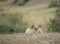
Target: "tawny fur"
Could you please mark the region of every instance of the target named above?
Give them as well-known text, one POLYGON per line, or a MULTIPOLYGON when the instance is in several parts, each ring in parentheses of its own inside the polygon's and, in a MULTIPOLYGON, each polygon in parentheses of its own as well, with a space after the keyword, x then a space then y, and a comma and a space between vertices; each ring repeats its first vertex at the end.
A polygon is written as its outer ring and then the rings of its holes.
POLYGON ((27 29, 25 33, 43 33, 43 31, 40 25, 39 26, 33 25, 32 24, 32 28, 27 28, 27 29))

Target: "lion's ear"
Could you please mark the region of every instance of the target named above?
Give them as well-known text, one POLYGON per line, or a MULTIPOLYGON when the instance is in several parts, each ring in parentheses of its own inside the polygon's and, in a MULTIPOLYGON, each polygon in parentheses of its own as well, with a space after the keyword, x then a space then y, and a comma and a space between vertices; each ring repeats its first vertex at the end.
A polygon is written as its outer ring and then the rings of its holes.
POLYGON ((32 25, 32 29, 34 26, 35 25, 32 25))
POLYGON ((38 26, 41 27, 41 25, 38 26))

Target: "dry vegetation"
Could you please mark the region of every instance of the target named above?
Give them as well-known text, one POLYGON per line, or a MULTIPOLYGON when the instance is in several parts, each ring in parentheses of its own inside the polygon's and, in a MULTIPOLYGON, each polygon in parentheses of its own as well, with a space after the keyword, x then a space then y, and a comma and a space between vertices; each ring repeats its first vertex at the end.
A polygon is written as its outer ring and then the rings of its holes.
POLYGON ((33 35, 29 34, 31 35, 21 34, 22 33, 18 34, 12 34, 8 35, 10 34, 4 34, 6 35, 2 34, 0 36, 0 44, 60 44, 60 34, 59 36, 60 33, 50 33, 46 34, 48 33, 38 34, 31 34, 33 35))
MULTIPOLYGON (((38 2, 42 2, 42 4, 39 5, 39 4, 31 7, 29 6, 29 7, 26 7, 26 6, 3 6, 3 9, 5 9, 4 13, 7 14, 9 16, 11 15, 12 16, 12 14, 14 15, 15 13, 22 14, 23 15, 23 21, 26 22, 31 25, 31 24, 40 24, 43 27, 43 29, 46 29, 47 28, 47 24, 49 22, 50 19, 55 18, 56 15, 56 10, 57 10, 57 8, 48 8, 48 5, 50 5, 48 4, 50 2, 49 0, 47 1, 47 0, 45 1, 45 3, 44 3, 44 0, 41 0, 39 1, 39 0, 37 1, 37 4, 38 2), (47 2, 48 2, 48 3, 47 2)), ((36 0, 30 0, 30 1, 28 1, 28 3, 25 4, 28 4, 27 6, 30 4, 30 5, 32 5, 36 3, 36 0), (30 3, 28 4, 28 3, 30 3)), ((11 1, 9 0, 10 2, 13 2, 14 0, 11 1)), ((1 3, 1 5, 4 3, 1 3)), ((20 18, 19 19, 20 19, 20 18)))
POLYGON ((29 25, 34 24, 40 24, 43 28, 44 29, 48 28, 47 27, 47 23, 48 23, 50 19, 55 18, 56 14, 56 12, 57 8, 48 8, 48 6, 46 5, 41 5, 39 6, 38 4, 37 6, 29 7, 25 7, 21 6, 23 7, 18 6, 17 8, 17 6, 9 8, 7 11, 4 12, 8 14, 8 15, 11 14, 18 13, 23 15, 23 21, 28 23, 29 25))
MULTIPOLYGON (((8 15, 6 16, 10 16, 9 17, 15 14, 16 13, 24 15, 23 16, 23 21, 28 23, 29 25, 34 24, 41 24, 42 28, 45 29, 47 28, 47 23, 48 23, 50 19, 55 18, 56 14, 56 12, 57 8, 48 8, 48 5, 46 5, 42 4, 44 5, 39 5, 31 7, 21 6, 4 6, 3 9, 5 9, 4 13, 8 15)), ((30 35, 22 34, 0 34, 0 44, 60 44, 60 34, 59 36, 60 33, 50 33, 46 34, 48 33, 44 33, 42 34, 34 34, 30 35)), ((4 4, 3 3, 3 5, 4 5, 4 4)))

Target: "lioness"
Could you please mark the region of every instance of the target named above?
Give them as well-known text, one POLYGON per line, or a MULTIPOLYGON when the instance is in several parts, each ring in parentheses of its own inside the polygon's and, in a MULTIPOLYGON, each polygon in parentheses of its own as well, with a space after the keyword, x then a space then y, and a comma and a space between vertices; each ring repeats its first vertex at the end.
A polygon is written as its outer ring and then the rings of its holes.
POLYGON ((32 25, 32 28, 27 28, 26 32, 24 33, 42 33, 43 31, 41 27, 41 25, 32 25))

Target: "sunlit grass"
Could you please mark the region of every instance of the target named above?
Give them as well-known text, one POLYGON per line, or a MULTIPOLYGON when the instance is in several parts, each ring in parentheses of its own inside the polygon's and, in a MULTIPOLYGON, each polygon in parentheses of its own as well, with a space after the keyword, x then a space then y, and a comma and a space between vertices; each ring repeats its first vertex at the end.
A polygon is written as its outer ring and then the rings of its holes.
POLYGON ((39 6, 27 7, 20 6, 22 7, 18 6, 14 7, 15 6, 8 8, 10 9, 6 9, 5 12, 6 13, 9 15, 10 14, 18 13, 23 15, 23 21, 26 22, 31 25, 32 24, 39 24, 46 28, 46 26, 50 19, 55 18, 56 14, 56 12, 57 8, 48 8, 48 6, 44 5, 39 5, 41 6, 37 5, 39 6))

